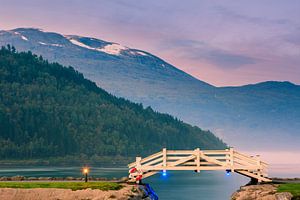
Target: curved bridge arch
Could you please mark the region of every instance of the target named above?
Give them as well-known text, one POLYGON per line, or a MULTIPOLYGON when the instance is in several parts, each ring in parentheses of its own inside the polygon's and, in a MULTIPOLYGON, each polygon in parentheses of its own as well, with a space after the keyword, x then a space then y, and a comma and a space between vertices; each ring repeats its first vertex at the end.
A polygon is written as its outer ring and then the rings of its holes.
POLYGON ((172 170, 192 170, 198 172, 205 170, 224 170, 238 173, 242 175, 246 176, 259 182, 271 182, 271 179, 268 178, 267 170, 268 164, 260 160, 260 156, 249 156, 241 153, 237 151, 232 148, 223 150, 201 150, 198 148, 194 150, 167 150, 165 147, 163 150, 147 157, 146 158, 136 157, 136 161, 128 165, 129 169, 129 182, 138 182, 161 171, 172 170))

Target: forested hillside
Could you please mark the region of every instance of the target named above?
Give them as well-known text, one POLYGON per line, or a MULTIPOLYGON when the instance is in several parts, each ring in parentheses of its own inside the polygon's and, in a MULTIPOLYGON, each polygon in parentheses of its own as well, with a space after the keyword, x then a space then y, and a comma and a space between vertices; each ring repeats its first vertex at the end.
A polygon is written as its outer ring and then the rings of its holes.
POLYGON ((100 88, 94 83, 84 78, 82 74, 76 71, 71 67, 64 67, 57 63, 51 63, 29 52, 18 53, 13 47, 8 46, 7 48, 2 47, 0 53, 0 159, 41 158, 72 155, 103 156, 133 156, 147 154, 158 151, 163 147, 175 149, 188 149, 196 147, 207 149, 225 148, 225 144, 208 131, 204 131, 197 127, 193 127, 166 114, 161 114, 154 111, 149 107, 145 108, 140 104, 132 103, 127 100, 113 96, 100 88))

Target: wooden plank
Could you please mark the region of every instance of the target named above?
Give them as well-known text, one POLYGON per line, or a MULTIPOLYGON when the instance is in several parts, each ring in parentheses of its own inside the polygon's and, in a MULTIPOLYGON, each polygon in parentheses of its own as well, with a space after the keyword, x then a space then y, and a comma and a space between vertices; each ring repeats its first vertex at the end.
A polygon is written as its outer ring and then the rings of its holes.
MULTIPOLYGON (((158 152, 145 158, 141 160, 141 163, 144 163, 152 160, 153 159, 158 158, 156 157, 162 156, 162 152, 158 152)), ((129 164, 128 167, 131 168, 135 167, 136 162, 133 162, 129 164)))
MULTIPOLYGON (((168 155, 167 160, 177 160, 187 157, 185 156, 169 156, 168 155)), ((215 159, 216 159, 220 161, 225 161, 226 159, 225 155, 224 157, 222 156, 223 157, 219 156, 214 157, 216 156, 208 156, 215 159)))
POLYGON ((139 169, 141 168, 141 162, 142 158, 140 157, 136 157, 136 168, 139 169))
POLYGON ((199 148, 198 147, 195 151, 196 153, 196 157, 195 161, 197 166, 197 172, 200 172, 200 166, 201 158, 200 157, 201 153, 199 148))
POLYGON ((169 166, 175 166, 186 162, 190 160, 195 159, 195 155, 190 155, 192 156, 189 156, 180 160, 170 163, 169 162, 169 166))
POLYGON ((229 149, 230 155, 230 160, 231 172, 234 172, 234 167, 233 169, 234 161, 234 152, 233 148, 231 148, 229 149))
MULTIPOLYGON (((149 161, 162 155, 162 154, 161 150, 160 152, 158 152, 147 157, 142 159, 141 162, 143 163, 149 161)), ((137 163, 133 162, 129 164, 128 165, 129 168, 135 167, 135 164, 137 163)))
POLYGON ((234 154, 240 156, 238 157, 242 157, 248 160, 255 160, 255 157, 246 155, 236 151, 234 151, 234 154))
POLYGON ((162 152, 158 152, 154 154, 143 159, 142 160, 141 162, 144 163, 156 158, 162 156, 162 152))
POLYGON ((162 164, 165 168, 167 165, 167 151, 165 147, 163 150, 163 159, 162 164))
POLYGON ((167 150, 167 154, 170 155, 187 155, 194 154, 194 151, 192 150, 167 150))
POLYGON ((259 176, 254 174, 250 172, 244 171, 237 171, 237 172, 252 178, 255 178, 259 180, 260 181, 269 182, 273 181, 269 179, 268 178, 259 176))
POLYGON ((226 156, 212 156, 210 155, 208 156, 217 160, 224 160, 225 161, 226 160, 226 156))
POLYGON ((203 153, 207 155, 225 155, 229 153, 225 150, 204 150, 203 153))
POLYGON ((224 162, 219 161, 213 158, 202 154, 201 157, 201 158, 206 160, 206 161, 215 163, 219 165, 224 166, 227 164, 224 162))
POLYGON ((177 160, 178 160, 182 159, 186 157, 186 155, 184 156, 169 156, 168 154, 167 160, 174 160, 172 161, 177 160))
MULTIPOLYGON (((201 161, 201 166, 204 165, 214 165, 212 164, 216 165, 218 165, 212 162, 201 161)), ((194 161, 189 161, 191 162, 186 162, 182 164, 185 165, 192 165, 192 164, 196 165, 198 164, 194 161)))
POLYGON ((234 159, 238 159, 246 161, 250 163, 255 164, 257 163, 255 159, 242 156, 242 155, 234 153, 234 159))
POLYGON ((163 161, 163 160, 162 156, 161 158, 158 158, 149 162, 145 164, 142 165, 144 166, 149 166, 154 164, 159 163, 163 161))
POLYGON ((256 163, 252 163, 251 161, 251 163, 247 161, 240 159, 234 159, 234 163, 236 164, 236 163, 247 166, 256 166, 256 163))
POLYGON ((230 162, 230 156, 229 149, 226 149, 226 159, 225 163, 226 161, 226 166, 229 166, 230 162))

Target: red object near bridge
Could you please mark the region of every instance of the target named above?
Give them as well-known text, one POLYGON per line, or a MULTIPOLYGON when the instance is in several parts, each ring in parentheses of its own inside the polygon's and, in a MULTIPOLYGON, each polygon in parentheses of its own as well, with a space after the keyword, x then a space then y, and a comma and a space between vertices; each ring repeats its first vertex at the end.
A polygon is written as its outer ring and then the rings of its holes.
POLYGON ((140 181, 142 179, 142 175, 138 175, 136 178, 136 181, 140 181))
POLYGON ((132 170, 131 168, 129 172, 132 173, 136 172, 138 170, 136 168, 132 168, 132 170))

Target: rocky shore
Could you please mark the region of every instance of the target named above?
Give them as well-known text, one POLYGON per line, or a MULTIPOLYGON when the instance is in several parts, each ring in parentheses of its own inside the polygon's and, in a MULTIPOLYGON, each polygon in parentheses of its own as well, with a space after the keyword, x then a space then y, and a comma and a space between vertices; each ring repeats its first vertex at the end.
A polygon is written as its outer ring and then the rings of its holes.
MULTIPOLYGON (((85 179, 82 177, 33 177, 15 176, 10 177, 2 176, 4 177, 0 177, 0 181, 82 181, 85 179)), ((119 178, 121 179, 114 178, 110 179, 106 178, 99 178, 89 177, 88 180, 91 181, 110 181, 121 182, 125 182, 129 179, 127 177, 119 178)))
POLYGON ((278 193, 277 191, 278 185, 276 184, 264 184, 260 185, 256 185, 242 186, 238 191, 234 193, 231 197, 232 200, 291 200, 293 196, 292 195, 291 193, 286 192, 278 193))
POLYGON ((58 200, 111 200, 138 200, 143 199, 144 194, 142 190, 136 186, 124 184, 122 189, 118 190, 108 191, 104 191, 96 189, 95 190, 89 189, 72 191, 71 189, 66 189, 44 188, 29 189, 7 188, 0 188, 0 199, 11 200, 58 200))

